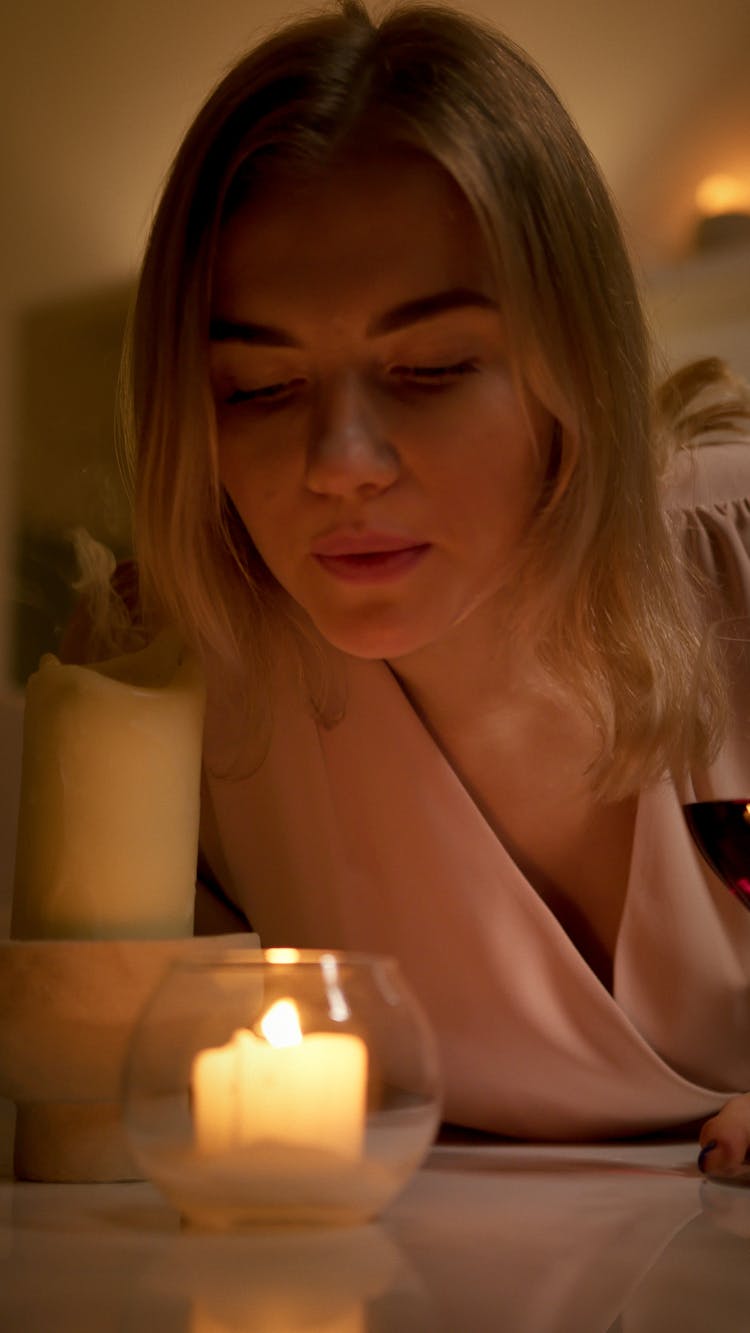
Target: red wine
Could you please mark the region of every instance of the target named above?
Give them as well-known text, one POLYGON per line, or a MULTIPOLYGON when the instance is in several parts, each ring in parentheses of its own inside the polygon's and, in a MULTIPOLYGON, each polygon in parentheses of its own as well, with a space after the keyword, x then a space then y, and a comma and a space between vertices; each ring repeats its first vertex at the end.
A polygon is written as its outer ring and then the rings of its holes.
POLYGON ((683 808, 688 827, 696 845, 711 868, 746 907, 750 910, 750 800, 709 801, 687 804, 683 808))

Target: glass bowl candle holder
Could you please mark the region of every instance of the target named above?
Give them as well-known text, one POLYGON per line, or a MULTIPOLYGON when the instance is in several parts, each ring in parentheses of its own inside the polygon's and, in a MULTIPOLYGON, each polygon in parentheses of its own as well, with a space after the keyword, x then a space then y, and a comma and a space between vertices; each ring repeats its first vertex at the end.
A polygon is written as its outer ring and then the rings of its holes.
POLYGON ((230 949, 178 960, 168 969, 136 1024, 126 1062, 123 1098, 124 1118, 135 1162, 188 1221, 200 1226, 220 1229, 270 1223, 359 1224, 379 1214, 413 1174, 433 1140, 440 1116, 439 1064, 434 1040, 424 1015, 393 960, 378 956, 278 949, 254 952, 230 949))

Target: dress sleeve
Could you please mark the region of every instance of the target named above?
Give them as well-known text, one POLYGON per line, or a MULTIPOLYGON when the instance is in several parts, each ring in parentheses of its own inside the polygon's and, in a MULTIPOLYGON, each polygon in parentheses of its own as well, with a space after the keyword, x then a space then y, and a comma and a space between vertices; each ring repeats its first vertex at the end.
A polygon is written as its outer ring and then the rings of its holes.
POLYGON ((709 602, 715 606, 717 617, 750 615, 750 439, 739 435, 730 439, 710 437, 678 455, 667 485, 666 503, 687 563, 704 578, 709 602))

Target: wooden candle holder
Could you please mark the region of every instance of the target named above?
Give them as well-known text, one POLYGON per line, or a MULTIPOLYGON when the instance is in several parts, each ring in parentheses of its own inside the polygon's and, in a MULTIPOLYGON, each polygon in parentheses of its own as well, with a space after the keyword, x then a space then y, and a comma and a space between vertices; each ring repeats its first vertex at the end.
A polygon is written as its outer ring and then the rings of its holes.
POLYGON ((228 936, 159 940, 0 940, 0 1095, 16 1104, 14 1172, 18 1179, 53 1181, 114 1181, 140 1178, 130 1153, 120 1110, 121 1081, 128 1043, 136 1019, 170 962, 195 950, 225 946, 257 948, 258 936, 245 933, 228 936))

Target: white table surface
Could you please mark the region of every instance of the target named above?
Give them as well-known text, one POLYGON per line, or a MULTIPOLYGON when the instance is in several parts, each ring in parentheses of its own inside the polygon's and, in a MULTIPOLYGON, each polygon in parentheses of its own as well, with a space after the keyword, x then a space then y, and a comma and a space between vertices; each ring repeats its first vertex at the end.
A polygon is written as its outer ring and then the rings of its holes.
POLYGON ((258 1333, 412 1333, 658 1333, 747 1333, 750 1329, 750 1191, 703 1180, 695 1167, 695 1144, 537 1147, 484 1143, 438 1147, 381 1220, 364 1228, 214 1234, 183 1229, 176 1214, 149 1184, 75 1185, 0 1182, 0 1331, 7 1333, 258 1333))

